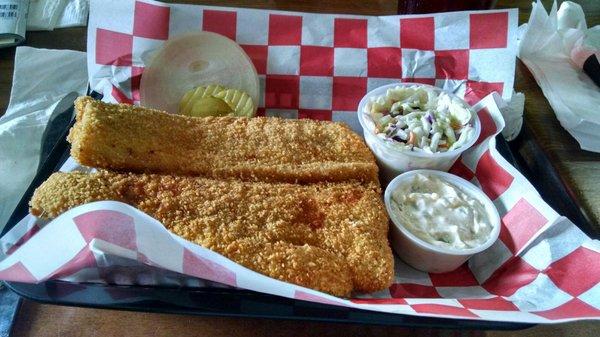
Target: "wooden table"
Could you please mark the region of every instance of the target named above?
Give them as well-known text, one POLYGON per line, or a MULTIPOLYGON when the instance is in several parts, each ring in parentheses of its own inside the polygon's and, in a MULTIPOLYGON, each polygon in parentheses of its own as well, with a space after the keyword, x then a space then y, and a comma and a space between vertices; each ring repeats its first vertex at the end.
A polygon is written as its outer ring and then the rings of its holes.
MULTIPOLYGON (((453 335, 457 332, 433 330, 414 330, 402 328, 281 321, 258 319, 213 318, 127 312, 54 306, 24 301, 17 318, 14 330, 15 336, 64 336, 117 335, 140 336, 169 335, 185 336, 190 335, 217 336, 293 336, 306 334, 328 336, 365 335, 383 336, 400 335, 404 336, 421 335, 453 335)), ((600 155, 580 150, 577 144, 559 124, 550 107, 529 71, 519 61, 516 73, 516 90, 526 93, 525 120, 533 137, 579 200, 593 223, 599 224, 600 214, 600 155)), ((306 1, 274 0, 246 1, 242 0, 212 1, 177 1, 182 2, 301 11, 382 15, 396 14, 397 1, 377 0, 350 1, 340 0, 310 0, 306 1)), ((86 42, 86 28, 73 28, 47 32, 32 32, 27 34, 27 45, 42 48, 85 50, 86 42)), ((470 332, 475 336, 507 336, 515 334, 522 336, 600 336, 600 323, 580 322, 550 326, 540 326, 516 333, 504 332, 470 332)), ((0 115, 5 111, 9 97, 15 49, 0 49, 0 115)), ((527 22, 532 0, 500 0, 497 7, 503 8, 516 7, 520 9, 520 23, 527 22)), ((582 4, 590 26, 600 24, 600 3, 596 0, 578 1, 582 4)), ((547 9, 552 0, 543 0, 547 9)))

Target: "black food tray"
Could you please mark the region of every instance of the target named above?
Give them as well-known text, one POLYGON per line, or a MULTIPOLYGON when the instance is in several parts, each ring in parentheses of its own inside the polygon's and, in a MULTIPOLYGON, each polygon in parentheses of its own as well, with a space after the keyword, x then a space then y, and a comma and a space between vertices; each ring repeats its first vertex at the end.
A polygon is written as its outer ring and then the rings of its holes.
MULTIPOLYGON (((212 316, 248 317, 345 323, 437 328, 514 330, 530 327, 531 324, 474 320, 435 318, 386 313, 328 305, 287 298, 245 290, 225 288, 196 288, 145 286, 125 286, 87 283, 72 283, 61 281, 48 281, 38 284, 31 284, 15 282, 6 282, 7 286, 22 297, 39 302, 51 304, 98 308, 164 313, 212 316)), ((28 203, 35 189, 53 173, 58 170, 69 156, 70 145, 66 140, 67 128, 54 146, 5 227, 2 236, 28 214, 28 203)), ((500 135, 497 139, 497 148, 506 159, 518 168, 517 162, 505 140, 500 135)))

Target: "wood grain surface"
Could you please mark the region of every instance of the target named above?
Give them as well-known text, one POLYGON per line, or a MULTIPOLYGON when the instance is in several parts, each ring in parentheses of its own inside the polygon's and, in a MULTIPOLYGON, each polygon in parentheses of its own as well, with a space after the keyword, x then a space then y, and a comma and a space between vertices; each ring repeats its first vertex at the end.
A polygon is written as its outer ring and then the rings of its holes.
MULTIPOLYGON (((536 327, 518 332, 474 332, 431 330, 427 329, 415 330, 391 327, 299 322, 244 318, 215 318, 141 313, 53 306, 24 301, 19 313, 13 332, 15 336, 266 336, 291 336, 310 335, 333 336, 366 335, 373 336, 453 336, 461 335, 492 336, 600 336, 600 322, 583 322, 536 327)), ((560 126, 547 101, 526 67, 518 61, 516 75, 516 90, 526 93, 525 119, 537 141, 597 224, 600 217, 600 155, 580 150, 574 139, 560 126)), ((378 15, 395 15, 398 1, 376 0, 351 1, 341 0, 312 0, 304 1, 282 0, 264 0, 254 1, 240 0, 222 1, 213 0, 209 1, 180 1, 176 2, 300 11, 378 15)), ((47 32, 27 32, 27 46, 42 48, 85 50, 86 42, 86 28, 70 28, 47 32)), ((4 113, 8 103, 13 70, 14 48, 0 49, 0 115, 4 113)), ((520 24, 528 19, 532 0, 499 0, 497 8, 519 8, 520 24)), ((595 0, 578 1, 583 7, 590 26, 600 24, 600 0, 595 0)), ((543 0, 546 8, 550 8, 551 0, 543 0)))
POLYGON ((539 326, 519 331, 471 331, 428 329, 413 329, 398 327, 294 321, 247 318, 204 317, 119 311, 55 306, 25 301, 22 306, 13 331, 14 337, 45 336, 49 337, 70 336, 78 337, 93 336, 118 336, 139 337, 162 336, 179 336, 183 337, 200 336, 225 337, 229 336, 244 337, 266 336, 271 337, 317 336, 322 337, 370 336, 383 337, 391 336, 420 337, 456 337, 461 336, 484 337, 507 337, 511 336, 530 337, 593 337, 600 336, 600 322, 584 322, 539 326))

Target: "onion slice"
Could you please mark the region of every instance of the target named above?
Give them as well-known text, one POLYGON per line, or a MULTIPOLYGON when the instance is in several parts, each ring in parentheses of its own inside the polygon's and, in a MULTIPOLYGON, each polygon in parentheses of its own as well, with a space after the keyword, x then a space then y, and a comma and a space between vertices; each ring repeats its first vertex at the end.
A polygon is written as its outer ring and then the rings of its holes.
POLYGON ((142 106, 163 110, 172 113, 177 113, 180 100, 186 92, 196 87, 211 84, 216 84, 246 92, 253 99, 255 108, 259 102, 259 83, 257 73, 250 59, 240 46, 230 39, 215 33, 200 31, 179 36, 166 42, 143 72, 140 85, 140 102, 142 106))

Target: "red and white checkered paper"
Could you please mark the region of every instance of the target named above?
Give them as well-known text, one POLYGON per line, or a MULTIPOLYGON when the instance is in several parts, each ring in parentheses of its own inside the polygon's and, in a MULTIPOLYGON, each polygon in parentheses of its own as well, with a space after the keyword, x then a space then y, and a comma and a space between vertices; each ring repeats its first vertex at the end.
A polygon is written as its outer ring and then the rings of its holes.
POLYGON ((310 118, 343 121, 355 120, 354 115, 359 101, 369 91, 380 86, 402 80, 436 85, 451 91, 473 103, 495 90, 508 99, 512 95, 516 54, 517 10, 509 10, 446 13, 435 15, 405 16, 367 16, 316 14, 188 5, 171 5, 147 1, 92 1, 88 34, 88 70, 92 89, 104 94, 106 101, 136 103, 140 100, 139 90, 141 75, 155 52, 168 38, 191 31, 204 30, 218 33, 237 41, 252 60, 259 76, 260 85, 259 114, 292 118, 310 118))
MULTIPOLYGON (((505 126, 497 104, 501 96, 491 93, 474 106, 482 123, 482 133, 476 145, 465 153, 450 171, 479 186, 494 202, 502 218, 501 238, 488 250, 476 256, 456 271, 444 274, 429 274, 415 270, 396 258, 395 283, 385 291, 343 299, 266 277, 238 265, 218 254, 170 234, 158 221, 130 206, 112 201, 97 202, 77 207, 46 224, 31 216, 25 218, 0 240, 0 279, 25 282, 39 282, 50 279, 121 284, 209 286, 233 286, 286 297, 363 309, 409 315, 540 323, 547 323, 600 317, 600 242, 589 238, 567 219, 559 215, 544 202, 531 184, 496 151, 494 137, 505 126)), ((492 90, 511 92, 514 67, 514 32, 516 25, 516 11, 467 12, 419 16, 368 17, 312 14, 123 1, 109 3, 92 0, 88 44, 89 71, 92 87, 114 101, 137 102, 140 75, 149 55, 170 36, 193 29, 212 30, 236 39, 251 56, 260 74, 265 92, 261 105, 268 115, 343 120, 356 127, 356 104, 367 89, 393 81, 410 79, 462 90, 468 100, 475 102, 492 90), (495 62, 479 61, 489 53, 496 56, 495 62), (366 60, 348 67, 345 61, 357 62, 366 54, 366 60), (490 83, 477 81, 496 76, 490 83), (510 65, 510 75, 504 74, 506 64, 510 65)), ((112 301, 127 301, 127 294, 106 293, 112 301)), ((83 169, 71 159, 62 168, 66 171, 83 169)))

